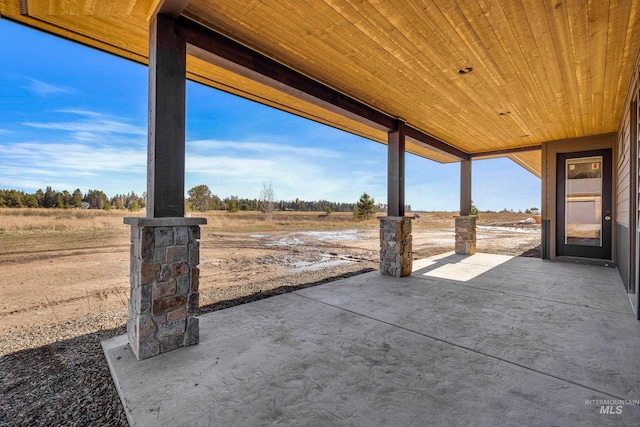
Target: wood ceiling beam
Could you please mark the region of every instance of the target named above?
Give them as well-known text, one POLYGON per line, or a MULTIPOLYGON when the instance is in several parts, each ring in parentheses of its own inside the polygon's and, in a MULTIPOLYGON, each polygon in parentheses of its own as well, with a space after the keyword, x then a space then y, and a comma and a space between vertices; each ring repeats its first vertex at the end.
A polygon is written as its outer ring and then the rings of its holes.
POLYGON ((155 0, 152 4, 149 10, 149 17, 153 16, 157 14, 161 14, 174 19, 178 18, 186 8, 190 0, 155 0))
POLYGON ((427 146, 428 148, 441 153, 449 157, 465 161, 469 159, 469 155, 465 152, 419 130, 410 126, 406 126, 405 130, 405 134, 408 140, 418 145, 427 146))
POLYGON ((481 158, 490 157, 505 156, 511 154, 541 150, 543 145, 535 145, 533 146, 519 147, 507 149, 497 150, 475 153, 470 153, 469 157, 473 159, 477 159, 481 158))
MULTIPOLYGON (((213 30, 183 16, 176 21, 176 33, 187 41, 187 53, 238 74, 274 88, 285 93, 349 118, 378 130, 386 132, 395 132, 398 119, 378 110, 315 80, 213 30)), ((419 145, 427 146, 458 160, 468 160, 468 154, 409 125, 405 125, 406 135, 419 145)))

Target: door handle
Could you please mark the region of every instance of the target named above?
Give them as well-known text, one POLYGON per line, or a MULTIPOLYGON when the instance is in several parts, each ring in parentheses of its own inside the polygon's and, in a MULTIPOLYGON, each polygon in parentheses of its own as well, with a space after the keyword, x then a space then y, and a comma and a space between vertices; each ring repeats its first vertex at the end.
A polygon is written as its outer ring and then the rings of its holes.
POLYGON ((606 215, 604 219, 607 221, 610 221, 611 220, 611 216, 607 215, 607 217, 606 215))

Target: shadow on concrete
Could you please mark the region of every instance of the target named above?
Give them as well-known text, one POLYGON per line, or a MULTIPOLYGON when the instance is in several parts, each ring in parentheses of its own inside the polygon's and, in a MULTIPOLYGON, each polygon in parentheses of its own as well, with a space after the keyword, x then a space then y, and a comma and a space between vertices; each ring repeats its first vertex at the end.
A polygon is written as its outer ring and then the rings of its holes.
POLYGON ((256 292, 248 295, 228 300, 224 300, 200 307, 198 315, 204 314, 225 309, 252 302, 291 292, 308 288, 347 278, 374 271, 372 268, 365 268, 360 270, 326 278, 318 281, 296 285, 282 286, 268 290, 256 292))

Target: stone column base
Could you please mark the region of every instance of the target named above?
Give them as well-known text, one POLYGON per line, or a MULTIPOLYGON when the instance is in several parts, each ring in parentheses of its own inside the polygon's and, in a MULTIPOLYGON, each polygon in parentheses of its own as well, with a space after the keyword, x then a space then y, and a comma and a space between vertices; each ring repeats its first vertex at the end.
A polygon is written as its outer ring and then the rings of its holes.
POLYGON ((206 224, 206 219, 196 218, 145 218, 133 217, 124 219, 125 224, 131 225, 130 295, 128 305, 127 333, 130 346, 137 359, 142 360, 184 346, 199 343, 199 323, 195 316, 199 309, 199 252, 200 224, 206 224))
POLYGON ((477 216, 457 216, 455 219, 455 250, 456 254, 472 255, 476 253, 476 224, 477 216))
POLYGON ((380 273, 386 275, 397 277, 402 277, 410 275, 412 271, 412 238, 411 234, 412 226, 410 217, 379 217, 380 223, 380 273))

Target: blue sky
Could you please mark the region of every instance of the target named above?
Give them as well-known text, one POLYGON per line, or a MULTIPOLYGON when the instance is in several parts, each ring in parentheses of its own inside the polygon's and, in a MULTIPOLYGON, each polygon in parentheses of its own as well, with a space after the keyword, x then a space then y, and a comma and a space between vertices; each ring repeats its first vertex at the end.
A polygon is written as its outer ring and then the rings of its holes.
MULTIPOLYGON (((32 193, 51 185, 56 191, 100 189, 110 196, 134 191, 140 195, 146 188, 147 67, 5 21, 0 20, 0 172, 0 189, 15 189, 32 193)), ((187 142, 186 189, 206 183, 215 195, 257 198, 264 182, 271 182, 277 200, 328 200, 354 203, 364 191, 380 202, 386 202, 386 146, 206 87, 189 82, 187 86, 187 142)), ((508 159, 474 161, 473 167, 473 202, 480 210, 523 209, 540 206, 540 180, 508 159)), ((444 165, 408 154, 406 160, 406 202, 415 210, 457 210, 459 206, 459 164, 444 165)))

